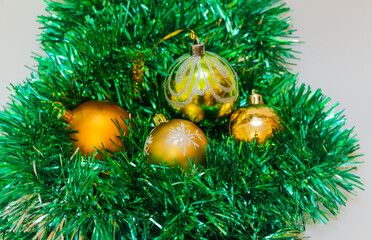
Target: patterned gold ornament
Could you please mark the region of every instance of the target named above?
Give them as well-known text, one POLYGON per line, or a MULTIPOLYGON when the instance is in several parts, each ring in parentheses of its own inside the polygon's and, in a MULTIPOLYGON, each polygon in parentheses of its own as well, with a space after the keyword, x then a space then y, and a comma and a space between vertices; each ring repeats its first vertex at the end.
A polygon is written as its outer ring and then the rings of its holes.
POLYGON ((174 109, 185 117, 196 123, 202 121, 203 124, 210 125, 221 122, 233 112, 235 103, 238 96, 238 80, 237 75, 228 62, 214 53, 205 51, 204 45, 196 37, 196 44, 192 45, 192 54, 186 54, 177 59, 169 70, 169 73, 163 86, 165 97, 168 102, 174 109))
MULTIPOLYGON (((119 125, 125 136, 129 133, 128 128, 124 120, 129 119, 130 117, 127 111, 116 104, 105 101, 92 100, 84 103, 75 108, 73 111, 65 111, 63 118, 70 128, 74 132, 70 133, 70 138, 75 148, 79 148, 80 153, 85 156, 87 155, 91 156, 97 152, 96 148, 102 152, 104 152, 103 147, 110 152, 115 152, 123 150, 121 134, 116 124, 119 125)), ((96 159, 103 159, 103 157, 96 153, 96 159)))
POLYGON ((265 105, 263 101, 262 96, 253 90, 249 100, 250 106, 243 108, 238 109, 232 114, 230 119, 229 126, 230 135, 235 137, 236 140, 246 141, 253 142, 255 139, 259 145, 271 136, 273 132, 279 129, 279 125, 280 121, 275 111, 269 107, 265 105))
POLYGON ((167 121, 163 115, 156 115, 154 121, 156 126, 150 133, 145 143, 144 150, 144 155, 149 155, 148 160, 147 158, 148 163, 160 165, 163 163, 167 166, 172 167, 179 166, 183 169, 186 170, 191 168, 190 161, 195 165, 205 165, 206 157, 206 148, 208 144, 207 138, 201 129, 193 123, 189 121, 181 119, 174 119, 167 121))

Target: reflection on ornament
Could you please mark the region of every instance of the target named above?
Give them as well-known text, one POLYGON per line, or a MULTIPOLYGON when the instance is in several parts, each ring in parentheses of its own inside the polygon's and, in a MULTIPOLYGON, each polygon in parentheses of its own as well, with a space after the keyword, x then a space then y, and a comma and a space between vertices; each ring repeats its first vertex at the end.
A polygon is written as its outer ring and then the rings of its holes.
POLYGON ((245 108, 241 108, 237 110, 231 115, 229 127, 230 135, 232 135, 238 140, 253 142, 255 139, 259 145, 264 142, 268 138, 272 135, 273 131, 279 130, 279 119, 276 113, 269 107, 263 104, 262 96, 253 91, 253 93, 249 101, 251 105, 245 108))
POLYGON ((176 111, 180 112, 194 122, 198 122, 202 120, 206 120, 210 122, 219 122, 232 113, 236 101, 238 96, 238 79, 235 72, 226 60, 211 52, 206 52, 203 44, 198 43, 192 46, 193 55, 186 54, 177 59, 170 69, 169 74, 163 86, 165 97, 168 102, 176 111), (190 109, 189 105, 195 106, 190 109))
POLYGON ((179 119, 174 119, 166 122, 161 121, 157 123, 160 124, 151 131, 144 145, 144 155, 149 155, 147 161, 151 164, 156 164, 160 165, 163 163, 167 166, 179 166, 184 169, 191 169, 190 161, 197 165, 204 165, 206 156, 205 153, 205 148, 208 144, 206 137, 200 128, 190 121, 179 119))
POLYGON ((198 122, 204 119, 204 112, 201 108, 194 104, 189 104, 179 110, 185 115, 188 116, 190 120, 194 122, 198 122))
MULTIPOLYGON (((125 120, 130 118, 128 112, 117 104, 113 104, 109 102, 92 100, 84 103, 80 105, 72 111, 66 111, 64 115, 64 121, 68 124, 71 129, 70 137, 74 147, 79 149, 80 153, 84 156, 88 155, 91 156, 97 152, 97 148, 100 152, 104 152, 103 146, 109 153, 123 150, 121 134, 118 128, 119 125, 124 135, 128 135, 129 131, 124 119, 125 120)), ((104 158, 97 153, 96 158, 101 160, 104 158)))

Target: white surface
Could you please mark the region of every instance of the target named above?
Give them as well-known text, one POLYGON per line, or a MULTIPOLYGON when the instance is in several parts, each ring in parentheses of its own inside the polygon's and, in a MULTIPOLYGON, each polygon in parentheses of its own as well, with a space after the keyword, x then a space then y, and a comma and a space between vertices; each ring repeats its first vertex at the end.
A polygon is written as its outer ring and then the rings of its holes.
POLYGON ((361 148, 359 152, 365 156, 359 159, 367 163, 359 166, 357 173, 365 185, 365 191, 357 191, 357 197, 351 197, 346 206, 341 208, 340 213, 336 218, 331 218, 329 222, 325 225, 321 223, 308 225, 306 235, 316 240, 372 240, 372 194, 371 190, 372 178, 372 165, 370 160, 372 156, 372 139, 371 135, 372 131, 371 123, 372 115, 371 100, 372 44, 372 0, 357 0, 353 1, 343 0, 305 0, 301 1, 295 0, 287 0, 288 4, 291 9, 290 15, 293 19, 294 28, 298 29, 296 34, 304 43, 295 49, 302 52, 298 65, 294 68, 295 72, 299 72, 299 80, 308 84, 314 89, 321 88, 323 93, 339 103, 338 111, 344 109, 347 120, 347 127, 355 126, 355 133, 359 139, 361 148))
MULTIPOLYGON (((36 64, 36 62, 32 57, 32 52, 40 53, 42 52, 39 47, 38 36, 42 31, 38 29, 41 25, 37 21, 37 16, 41 15, 45 13, 45 6, 42 0, 0 0, 0 105, 3 106, 9 101, 8 99, 10 92, 6 89, 10 87, 10 83, 15 84, 20 83, 26 80, 26 78, 30 78, 31 70, 25 67, 26 66, 33 68, 36 64)), ((0 106, 0 110, 4 109, 0 106)))
MULTIPOLYGON (((294 48, 302 53, 296 67, 292 68, 294 72, 299 72, 300 81, 308 84, 314 89, 321 88, 323 93, 340 103, 338 110, 345 109, 348 127, 355 126, 355 132, 360 140, 361 150, 358 152, 366 155, 359 159, 367 162, 359 166, 358 175, 362 177, 366 191, 357 191, 358 197, 351 197, 346 207, 342 207, 340 213, 337 218, 333 218, 325 225, 321 223, 308 225, 306 235, 316 240, 367 240, 372 239, 370 226, 372 222, 372 193, 370 189, 372 182, 372 164, 368 161, 372 156, 372 139, 371 135, 372 129, 370 122, 372 118, 370 90, 372 86, 371 80, 372 64, 372 1, 368 0, 330 0, 326 1, 318 0, 286 0, 293 11, 289 14, 293 19, 294 28, 298 29, 296 35, 306 43, 294 48)), ((10 82, 14 84, 23 81, 30 76, 31 71, 24 67, 25 65, 33 67, 36 62, 31 58, 32 52, 40 52, 36 39, 41 31, 35 17, 44 13, 44 3, 40 0, 0 0, 0 105, 4 105, 7 101, 9 93, 6 89, 10 82)))

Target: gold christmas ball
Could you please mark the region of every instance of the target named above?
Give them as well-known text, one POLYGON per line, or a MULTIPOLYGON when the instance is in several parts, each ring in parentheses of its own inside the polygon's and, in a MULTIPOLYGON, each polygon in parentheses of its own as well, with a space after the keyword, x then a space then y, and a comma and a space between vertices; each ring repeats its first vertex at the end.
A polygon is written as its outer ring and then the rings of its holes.
POLYGON ((273 132, 279 129, 280 122, 278 117, 274 110, 267 106, 263 104, 262 97, 258 93, 254 92, 250 99, 250 106, 236 110, 230 117, 229 127, 230 135, 235 137, 236 140, 246 141, 253 142, 255 139, 259 145, 271 136, 273 132))
POLYGON ((206 157, 206 147, 209 145, 206 137, 202 130, 196 125, 189 121, 181 119, 173 119, 165 122, 163 118, 154 129, 150 133, 145 143, 144 150, 144 154, 149 156, 147 160, 149 164, 155 164, 160 165, 163 163, 167 166, 172 167, 179 166, 183 169, 186 170, 191 168, 190 161, 195 165, 205 165, 206 157))
POLYGON ((177 59, 169 70, 169 73, 163 86, 165 97, 174 110, 190 120, 194 122, 199 122, 205 125, 212 125, 221 122, 229 116, 233 111, 238 95, 238 80, 237 75, 228 62, 214 53, 205 51, 204 44, 199 42, 199 43, 192 45, 192 54, 186 54, 177 59))
MULTIPOLYGON (((70 134, 70 138, 75 148, 79 148, 80 153, 85 156, 87 155, 91 156, 97 152, 96 148, 102 152, 104 152, 103 147, 110 152, 115 152, 123 150, 121 134, 116 124, 118 124, 122 130, 124 135, 129 134, 128 128, 124 120, 129 119, 129 115, 128 112, 117 104, 113 104, 106 101, 100 101, 92 100, 84 103, 75 108, 69 115, 67 122, 70 128, 74 132, 70 134)), ((104 159, 98 153, 95 158, 104 159)))

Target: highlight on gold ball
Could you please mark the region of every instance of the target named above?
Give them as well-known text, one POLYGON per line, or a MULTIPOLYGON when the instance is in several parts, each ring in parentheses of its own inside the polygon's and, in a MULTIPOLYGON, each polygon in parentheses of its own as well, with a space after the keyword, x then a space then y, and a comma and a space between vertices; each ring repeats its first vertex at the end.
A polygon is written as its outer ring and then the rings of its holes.
POLYGON ((249 99, 249 106, 244 108, 239 108, 232 114, 230 118, 229 127, 230 135, 234 137, 236 140, 253 142, 256 141, 258 145, 263 143, 272 136, 273 132, 280 130, 280 120, 277 114, 273 109, 266 105, 265 105, 261 95, 259 95, 256 90, 252 90, 252 94, 249 99))
POLYGON ((208 141, 202 130, 195 124, 189 121, 181 119, 177 119, 167 120, 163 114, 157 114, 154 118, 154 122, 156 126, 150 133, 146 140, 144 147, 144 155, 147 156, 147 162, 150 164, 163 165, 170 167, 179 167, 184 170, 188 170, 199 165, 204 166, 206 161, 206 147, 208 147, 208 141))
POLYGON ((94 155, 96 159, 104 160, 103 156, 97 153, 97 149, 101 152, 105 152, 105 150, 110 154, 114 152, 123 151, 122 136, 128 135, 129 133, 128 127, 124 121, 130 118, 130 116, 128 112, 117 104, 106 101, 91 100, 80 105, 71 111, 66 110, 63 117, 64 122, 68 124, 71 131, 69 135, 74 148, 77 148, 81 155, 91 157, 94 155), (122 134, 120 131, 121 128, 122 134))

